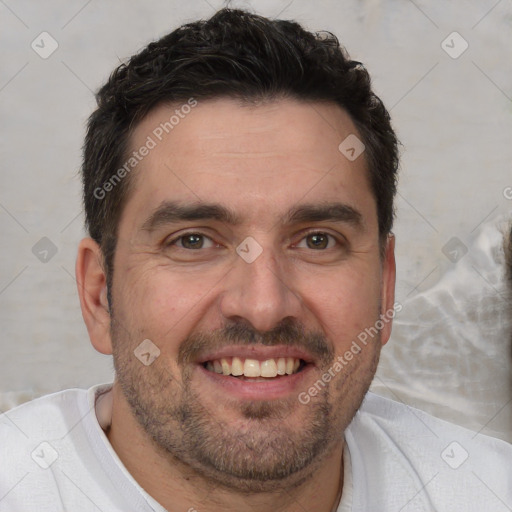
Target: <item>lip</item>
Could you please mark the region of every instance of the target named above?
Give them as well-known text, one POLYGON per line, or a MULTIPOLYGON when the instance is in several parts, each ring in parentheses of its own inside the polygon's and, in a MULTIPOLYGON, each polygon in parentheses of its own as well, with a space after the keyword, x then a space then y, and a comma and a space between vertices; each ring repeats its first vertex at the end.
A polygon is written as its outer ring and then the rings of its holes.
POLYGON ((196 369, 200 377, 205 379, 210 388, 213 386, 221 389, 220 393, 226 394, 233 397, 245 400, 271 400, 288 397, 292 394, 298 395, 304 387, 304 382, 308 377, 310 373, 314 369, 314 365, 308 363, 300 372, 290 375, 282 376, 274 378, 269 378, 268 381, 260 381, 254 382, 247 380, 242 380, 236 377, 219 374, 209 371, 200 364, 197 364, 196 369))
POLYGON ((248 358, 262 361, 282 357, 291 357, 304 360, 308 364, 314 363, 314 358, 306 351, 297 347, 283 345, 279 345, 268 347, 260 344, 260 345, 243 346, 237 345, 226 346, 219 350, 206 353, 196 361, 200 366, 208 361, 218 360, 222 358, 233 357, 238 357, 242 359, 248 358))

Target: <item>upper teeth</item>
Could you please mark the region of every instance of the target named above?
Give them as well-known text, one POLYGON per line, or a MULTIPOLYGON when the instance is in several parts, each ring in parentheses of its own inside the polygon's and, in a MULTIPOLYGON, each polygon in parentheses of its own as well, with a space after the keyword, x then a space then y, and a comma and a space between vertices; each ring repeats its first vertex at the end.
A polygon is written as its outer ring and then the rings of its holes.
POLYGON ((291 374, 296 373, 300 365, 300 359, 291 357, 286 357, 274 358, 263 361, 248 358, 244 360, 238 357, 222 358, 219 360, 207 361, 206 368, 211 371, 221 374, 227 375, 253 377, 275 377, 279 375, 291 374))

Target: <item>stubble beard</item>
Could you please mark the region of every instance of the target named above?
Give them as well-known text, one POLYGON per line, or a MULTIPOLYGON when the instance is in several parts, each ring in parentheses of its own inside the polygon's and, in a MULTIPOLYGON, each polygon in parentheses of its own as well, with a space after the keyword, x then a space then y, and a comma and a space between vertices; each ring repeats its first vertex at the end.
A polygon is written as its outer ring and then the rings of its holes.
MULTIPOLYGON (((126 331, 119 328, 113 317, 111 332, 113 342, 116 377, 134 416, 158 452, 166 457, 172 465, 189 467, 206 481, 233 491, 248 493, 272 492, 284 488, 288 489, 298 486, 308 479, 315 470, 343 439, 343 433, 361 404, 375 373, 379 357, 379 340, 375 339, 375 345, 366 346, 372 351, 349 368, 345 368, 307 405, 300 404, 296 396, 279 400, 250 402, 238 405, 240 417, 235 426, 224 420, 219 410, 208 410, 195 389, 190 366, 184 366, 179 380, 172 375, 168 361, 163 354, 149 366, 142 365, 132 352, 138 343, 126 337, 126 331), (299 407, 301 421, 291 425, 286 421, 289 415, 297 413, 299 407)), ((326 349, 319 378, 334 363, 334 353, 326 349)), ((208 343, 211 334, 202 334, 201 344, 208 343)))

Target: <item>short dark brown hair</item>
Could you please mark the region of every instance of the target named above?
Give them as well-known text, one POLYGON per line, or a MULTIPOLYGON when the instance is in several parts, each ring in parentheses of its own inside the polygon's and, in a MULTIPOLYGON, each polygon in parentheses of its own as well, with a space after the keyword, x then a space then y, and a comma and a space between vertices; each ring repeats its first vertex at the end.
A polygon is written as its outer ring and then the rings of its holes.
POLYGON ((131 135, 137 124, 158 104, 228 97, 250 102, 287 97, 305 101, 335 102, 351 116, 365 146, 364 156, 369 173, 369 180, 377 205, 379 232, 382 242, 391 230, 394 216, 393 202, 395 193, 399 158, 397 138, 390 124, 390 116, 380 99, 372 92, 369 74, 361 63, 350 59, 336 37, 328 32, 312 34, 293 21, 272 20, 241 10, 224 8, 209 19, 184 25, 149 45, 117 68, 96 95, 98 107, 89 118, 83 153, 82 179, 86 226, 91 237, 100 245, 104 258, 107 281, 111 285, 119 219, 128 197, 131 178, 112 181, 116 174, 127 159, 131 135))

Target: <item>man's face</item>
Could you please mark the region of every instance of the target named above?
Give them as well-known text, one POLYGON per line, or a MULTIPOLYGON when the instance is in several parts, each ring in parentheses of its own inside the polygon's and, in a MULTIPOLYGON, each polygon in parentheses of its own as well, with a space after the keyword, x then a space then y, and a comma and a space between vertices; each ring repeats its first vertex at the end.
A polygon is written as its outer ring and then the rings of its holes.
POLYGON ((363 155, 351 162, 337 148, 348 135, 357 133, 348 115, 333 104, 305 103, 285 99, 258 106, 242 106, 229 99, 199 102, 160 142, 153 131, 172 116, 177 106, 159 106, 138 125, 131 140, 133 150, 145 145, 149 135, 157 144, 133 171, 133 188, 120 222, 118 243, 114 260, 112 338, 117 379, 134 415, 160 451, 224 485, 247 490, 270 488, 283 478, 305 478, 342 438, 343 432, 359 406, 375 372, 381 344, 390 336, 387 327, 350 360, 332 370, 337 358, 344 355, 364 329, 375 325, 381 313, 392 307, 394 275, 392 246, 384 259, 380 260, 376 203, 370 189, 363 155), (147 338, 161 351, 152 364, 144 365, 133 352, 147 338), (300 398, 328 371, 335 376, 317 387, 306 404, 300 398))

